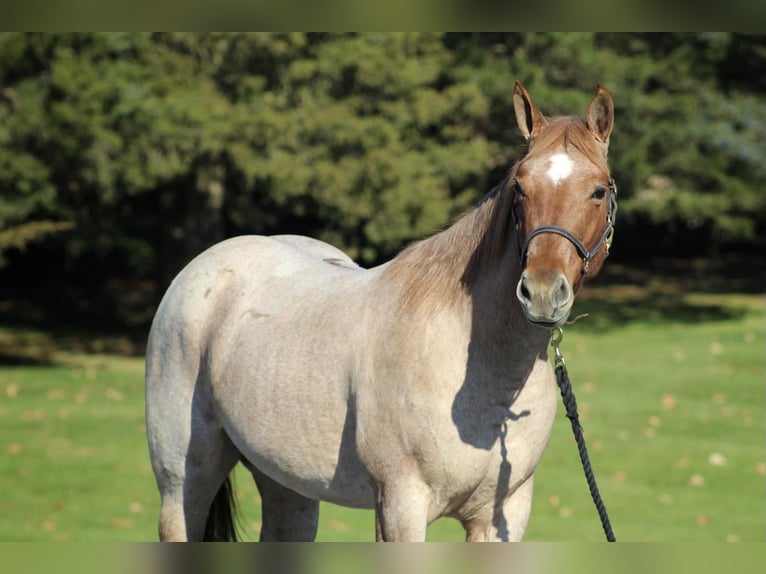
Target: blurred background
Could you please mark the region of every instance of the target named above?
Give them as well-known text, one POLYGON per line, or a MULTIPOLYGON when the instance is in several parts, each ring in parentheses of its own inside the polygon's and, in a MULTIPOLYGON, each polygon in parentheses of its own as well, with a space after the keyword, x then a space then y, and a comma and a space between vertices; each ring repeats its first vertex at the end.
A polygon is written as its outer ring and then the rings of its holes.
MULTIPOLYGON (((0 420, 4 498, 0 498, 0 539, 154 539, 157 500, 143 438, 142 357, 150 320, 168 283, 193 256, 220 240, 239 234, 299 233, 320 238, 341 247, 365 267, 393 258, 408 242, 439 231, 496 185, 525 148, 516 128, 512 102, 514 80, 521 80, 545 115, 582 114, 599 83, 609 88, 617 108, 609 161, 620 192, 615 245, 602 275, 583 291, 582 310, 592 313, 566 351, 582 353, 572 382, 584 381, 585 408, 610 410, 601 435, 592 419, 597 450, 609 454, 607 491, 645 502, 626 504, 621 523, 640 505, 647 516, 627 529, 630 539, 695 539, 738 540, 763 539, 762 508, 747 501, 763 496, 763 302, 766 214, 766 34, 714 33, 0 33, 0 420), (658 531, 650 509, 675 509, 687 494, 691 511, 672 514, 658 531), (739 519, 721 524, 705 497, 720 478, 720 513, 739 519), (660 453, 666 473, 645 463, 660 453), (699 424, 710 430, 707 443, 699 440, 699 424), (610 349, 609 361, 598 361, 602 349, 610 349), (654 370, 634 373, 626 364, 654 370)), ((600 538, 573 450, 562 427, 560 465, 572 464, 572 492, 585 503, 569 503, 559 477, 539 480, 541 521, 529 523, 533 539, 570 539, 568 525, 580 517, 593 527, 584 537, 600 538)), ((359 539, 352 519, 331 515, 320 531, 328 539, 359 539)), ((373 527, 366 516, 361 529, 369 539, 373 527)))

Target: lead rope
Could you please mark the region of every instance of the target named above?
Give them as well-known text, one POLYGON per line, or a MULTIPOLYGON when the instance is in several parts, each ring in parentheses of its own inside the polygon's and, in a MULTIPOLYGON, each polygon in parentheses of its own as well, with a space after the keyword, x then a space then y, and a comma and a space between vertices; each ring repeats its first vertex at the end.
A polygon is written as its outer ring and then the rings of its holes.
POLYGON ((563 357, 560 351, 559 345, 563 339, 563 332, 562 328, 555 328, 551 338, 551 345, 554 349, 555 357, 554 365, 557 381, 566 410, 566 415, 570 420, 588 486, 594 503, 598 512, 607 541, 612 542, 616 541, 609 519, 606 508, 599 492, 595 477, 592 470, 582 429, 579 420, 576 401, 568 375, 563 357))

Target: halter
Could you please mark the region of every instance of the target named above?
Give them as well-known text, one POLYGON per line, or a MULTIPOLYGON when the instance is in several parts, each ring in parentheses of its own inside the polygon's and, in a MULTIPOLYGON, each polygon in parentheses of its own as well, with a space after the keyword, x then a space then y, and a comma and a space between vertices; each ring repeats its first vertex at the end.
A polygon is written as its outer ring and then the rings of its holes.
MULTIPOLYGON (((523 244, 519 243, 520 247, 520 261, 524 266, 528 248, 532 239, 537 236, 544 233, 553 233, 564 237, 574 245, 583 261, 582 271, 583 275, 588 273, 590 263, 605 245, 607 256, 612 243, 614 232, 614 227, 617 210, 617 204, 616 200, 617 188, 614 181, 611 177, 608 183, 609 197, 607 207, 607 220, 605 228, 598 242, 592 249, 588 250, 580 239, 569 231, 561 227, 550 225, 540 226, 528 234, 523 244)), ((518 218, 515 205, 513 211, 514 224, 517 232, 519 228, 518 218)))

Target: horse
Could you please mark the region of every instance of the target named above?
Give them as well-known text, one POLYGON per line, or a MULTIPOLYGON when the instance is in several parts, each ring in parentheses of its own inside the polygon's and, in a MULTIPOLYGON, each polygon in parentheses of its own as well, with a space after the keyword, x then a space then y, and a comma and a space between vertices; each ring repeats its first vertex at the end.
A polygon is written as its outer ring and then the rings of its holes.
POLYGON ((521 541, 531 512, 534 473, 549 440, 557 404, 556 388, 547 348, 553 329, 566 323, 582 281, 597 274, 609 252, 616 202, 606 154, 614 121, 614 105, 610 93, 599 84, 583 118, 568 116, 544 117, 523 85, 516 81, 513 94, 515 121, 527 144, 522 156, 485 198, 443 231, 411 244, 386 263, 365 270, 334 246, 303 236, 239 236, 214 245, 194 258, 172 281, 159 306, 150 329, 146 355, 146 427, 151 461, 161 498, 159 533, 161 541, 236 540, 230 473, 239 461, 251 472, 262 499, 261 540, 311 541, 316 538, 320 500, 355 508, 374 509, 376 541, 424 541, 428 524, 443 516, 459 520, 469 541, 521 541))

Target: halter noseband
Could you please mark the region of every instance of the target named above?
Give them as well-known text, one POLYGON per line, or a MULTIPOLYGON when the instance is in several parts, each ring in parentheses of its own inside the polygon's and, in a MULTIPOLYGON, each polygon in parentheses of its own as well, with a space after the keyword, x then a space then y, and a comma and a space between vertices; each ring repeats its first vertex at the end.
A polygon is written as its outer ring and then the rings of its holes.
MULTIPOLYGON (((574 245, 583 261, 582 271, 583 275, 588 274, 590 262, 600 251, 605 244, 607 256, 612 243, 614 232, 614 226, 617 210, 617 204, 616 200, 617 188, 614 180, 610 178, 608 183, 609 195, 607 207, 607 220, 605 229, 596 245, 590 250, 571 232, 561 227, 549 225, 540 226, 527 235, 523 245, 519 241, 520 249, 520 261, 524 266, 528 248, 532 239, 537 236, 544 233, 553 233, 564 237, 574 245)), ((515 205, 513 215, 515 227, 518 233, 519 224, 515 205)))

